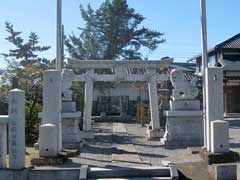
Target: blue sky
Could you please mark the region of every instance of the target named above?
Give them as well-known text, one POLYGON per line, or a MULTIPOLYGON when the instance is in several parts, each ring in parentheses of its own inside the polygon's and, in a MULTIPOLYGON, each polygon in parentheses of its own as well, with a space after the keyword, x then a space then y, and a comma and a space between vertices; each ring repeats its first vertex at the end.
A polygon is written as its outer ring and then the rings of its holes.
MULTIPOLYGON (((145 26, 165 33, 165 36, 167 43, 160 45, 158 49, 151 53, 144 51, 144 53, 148 53, 149 59, 157 60, 164 56, 174 57, 176 61, 185 61, 201 51, 200 17, 200 0, 128 0, 129 6, 133 8, 147 18, 142 24, 145 26)), ((6 40, 3 39, 8 35, 5 31, 5 21, 8 21, 14 24, 16 30, 23 31, 23 37, 26 38, 31 31, 38 33, 41 45, 50 45, 52 49, 41 55, 51 59, 55 58, 55 42, 56 4, 55 0, 8 0, 1 2, 0 11, 0 53, 7 52, 11 47, 6 40)), ((207 0, 208 34, 208 46, 210 47, 219 42, 235 34, 240 32, 240 15, 239 10, 240 4, 240 0, 207 0)), ((65 34, 69 34, 73 31, 77 32, 76 28, 79 26, 84 26, 84 22, 82 21, 79 9, 79 5, 82 4, 85 6, 89 3, 96 9, 104 0, 63 0, 63 23, 65 26, 65 34)), ((3 59, 0 57, 0 67, 4 67, 3 59)))

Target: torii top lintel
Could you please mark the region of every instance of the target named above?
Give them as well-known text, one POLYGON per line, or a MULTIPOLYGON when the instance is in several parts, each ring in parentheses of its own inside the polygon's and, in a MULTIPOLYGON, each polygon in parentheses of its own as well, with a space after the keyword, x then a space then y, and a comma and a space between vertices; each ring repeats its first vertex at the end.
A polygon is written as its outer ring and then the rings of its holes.
POLYGON ((169 67, 173 59, 172 58, 161 60, 119 60, 81 60, 72 58, 68 58, 68 60, 69 64, 74 65, 74 67, 82 69, 89 69, 108 68, 115 68, 119 66, 123 66, 129 68, 142 68, 157 69, 167 67, 165 68, 169 67))

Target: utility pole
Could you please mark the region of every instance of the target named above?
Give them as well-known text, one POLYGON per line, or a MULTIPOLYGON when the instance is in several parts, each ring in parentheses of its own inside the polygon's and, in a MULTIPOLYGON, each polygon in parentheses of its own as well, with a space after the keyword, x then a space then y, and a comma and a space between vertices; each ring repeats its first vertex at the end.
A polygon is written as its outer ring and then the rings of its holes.
POLYGON ((208 147, 207 146, 207 128, 209 128, 206 119, 206 79, 205 75, 207 70, 208 64, 208 54, 207 49, 208 51, 207 42, 207 26, 206 9, 206 0, 200 0, 201 8, 201 29, 202 47, 202 69, 201 69, 203 89, 203 113, 204 131, 204 148, 208 147))
POLYGON ((57 35, 56 38, 56 43, 57 41, 56 48, 56 70, 61 71, 62 69, 62 57, 63 59, 62 54, 62 0, 57 0, 57 21, 56 32, 57 30, 56 35, 57 35))
MULTIPOLYGON (((56 71, 60 72, 60 77, 61 75, 62 67, 62 63, 63 55, 62 57, 63 51, 63 49, 62 44, 63 46, 62 37, 62 0, 57 0, 57 11, 56 15, 57 15, 56 21, 57 19, 56 32, 56 71)), ((58 127, 57 125, 58 131, 58 148, 59 154, 62 150, 62 118, 61 114, 62 108, 62 85, 61 78, 62 77, 58 78, 58 86, 56 87, 60 88, 60 92, 59 90, 56 90, 56 92, 59 92, 55 95, 59 97, 58 100, 59 100, 57 104, 58 106, 59 114, 58 127)))

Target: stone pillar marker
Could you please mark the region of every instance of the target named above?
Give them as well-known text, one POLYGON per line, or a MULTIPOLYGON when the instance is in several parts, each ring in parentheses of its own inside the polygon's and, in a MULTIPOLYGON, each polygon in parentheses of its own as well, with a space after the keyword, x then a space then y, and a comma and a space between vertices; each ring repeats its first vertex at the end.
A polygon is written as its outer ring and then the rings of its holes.
POLYGON ((87 70, 86 75, 85 89, 84 102, 84 113, 83 126, 83 130, 87 131, 91 130, 91 126, 92 110, 93 93, 93 82, 92 78, 94 71, 93 69, 89 69, 91 70, 87 70))
POLYGON ((9 121, 8 131, 9 133, 9 168, 12 169, 20 169, 25 168, 25 95, 24 91, 18 89, 14 89, 9 92, 9 121))
POLYGON ((1 124, 0 122, 0 169, 2 168, 6 168, 6 164, 7 148, 7 125, 5 124, 1 124))
MULTIPOLYGON (((57 141, 58 151, 59 153, 62 149, 62 138, 61 111, 61 95, 62 91, 60 82, 61 80, 61 72, 56 70, 48 70, 43 72, 43 104, 42 121, 42 125, 47 124, 52 124, 56 126, 57 130, 57 141)), ((41 144, 41 138, 40 140, 39 144, 40 142, 41 144)))
POLYGON ((217 120, 223 120, 224 118, 223 92, 223 72, 222 68, 212 67, 208 67, 206 73, 206 121, 207 143, 206 141, 208 151, 211 151, 211 143, 211 122, 217 120))

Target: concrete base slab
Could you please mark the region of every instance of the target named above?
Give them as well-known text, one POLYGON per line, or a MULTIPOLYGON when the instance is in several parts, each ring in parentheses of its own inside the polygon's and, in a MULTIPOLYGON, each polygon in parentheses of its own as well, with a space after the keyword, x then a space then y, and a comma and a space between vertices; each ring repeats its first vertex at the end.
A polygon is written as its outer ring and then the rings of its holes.
POLYGON ((49 168, 33 169, 29 169, 14 171, 16 170, 0 170, 0 180, 24 180, 26 179, 31 180, 54 179, 66 179, 70 180, 83 179, 139 179, 155 179, 174 180, 178 180, 178 174, 177 170, 175 166, 165 167, 160 167, 138 168, 139 167, 133 168, 116 168, 112 169, 98 168, 89 168, 86 166, 82 166, 81 169, 77 168, 56 168, 52 169, 48 167, 49 168))
POLYGON ((95 179, 104 178, 108 179, 121 178, 128 178, 126 179, 133 178, 141 178, 146 177, 144 178, 155 177, 159 177, 168 179, 177 180, 178 178, 178 173, 176 168, 173 164, 171 167, 151 167, 145 168, 147 167, 141 168, 143 167, 129 168, 116 168, 109 170, 111 169, 97 168, 90 168, 88 172, 88 178, 97 178, 95 179))
POLYGON ((68 149, 79 149, 79 146, 80 142, 76 143, 69 143, 63 142, 64 144, 63 148, 68 149))
POLYGON ((83 139, 92 140, 90 139, 95 139, 95 132, 93 131, 80 131, 80 138, 83 139))
POLYGON ((0 180, 24 180, 28 179, 28 174, 29 170, 28 169, 16 170, 4 169, 0 169, 0 180))
POLYGON ((218 180, 227 180, 225 179, 233 180, 237 179, 237 164, 231 164, 233 163, 229 164, 228 163, 226 164, 219 164, 209 165, 208 168, 209 173, 218 180))
POLYGON ((79 151, 79 149, 64 149, 64 153, 69 157, 73 157, 77 155, 78 155, 79 151))
POLYGON ((66 162, 68 158, 67 157, 66 155, 59 155, 56 157, 48 157, 50 158, 42 157, 33 158, 31 159, 31 163, 32 165, 41 166, 50 166, 55 165, 64 164, 64 162, 66 162))
POLYGON ((100 116, 94 116, 93 118, 95 122, 110 122, 108 121, 113 122, 111 121, 116 122, 122 122, 127 121, 125 122, 129 121, 132 121, 133 119, 134 118, 130 115, 114 116, 107 115, 103 116, 105 114, 101 115, 100 113, 100 116))
POLYGON ((199 154, 201 158, 205 161, 205 163, 209 165, 213 164, 222 163, 228 163, 235 162, 240 160, 240 157, 238 153, 231 151, 230 151, 227 153, 215 153, 215 154, 210 152, 205 149, 204 149, 199 153, 201 154, 199 154))
POLYGON ((190 154, 199 154, 200 152, 201 150, 202 152, 202 147, 190 147, 186 149, 188 150, 190 154))
POLYGON ((148 128, 146 132, 147 135, 147 139, 150 140, 160 140, 161 136, 162 138, 164 134, 164 130, 162 129, 155 129, 153 130, 148 128))

